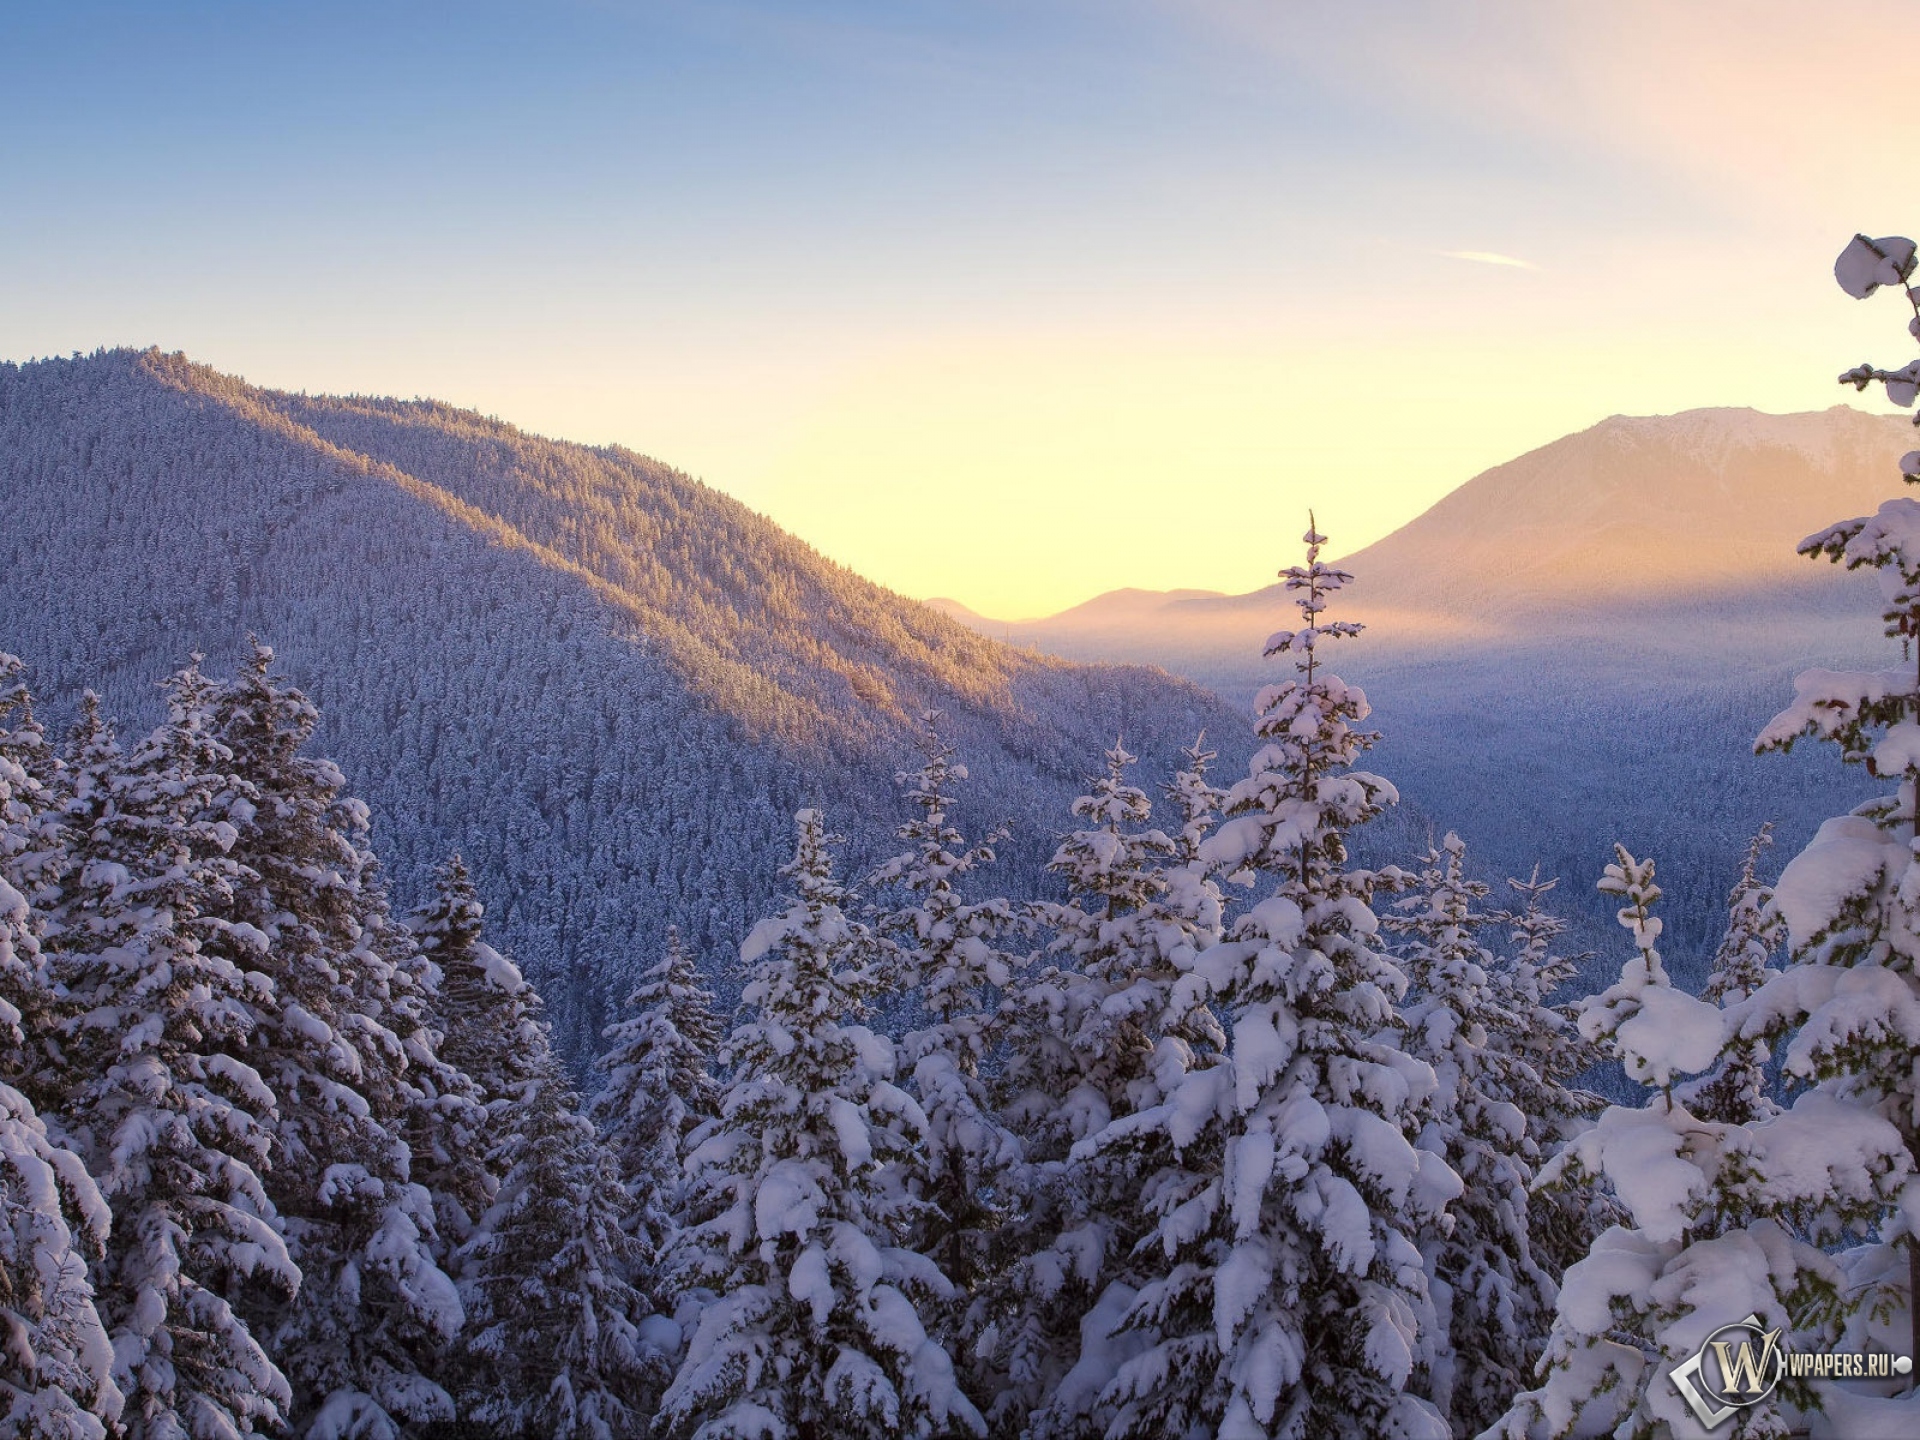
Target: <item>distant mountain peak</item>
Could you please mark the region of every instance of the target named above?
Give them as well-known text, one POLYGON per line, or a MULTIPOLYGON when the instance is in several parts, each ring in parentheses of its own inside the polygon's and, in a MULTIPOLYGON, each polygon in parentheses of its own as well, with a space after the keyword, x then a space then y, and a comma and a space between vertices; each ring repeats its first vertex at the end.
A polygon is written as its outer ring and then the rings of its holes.
MULTIPOLYGON (((1688 595, 1705 599, 1774 584, 1805 593, 1844 582, 1795 553, 1802 537, 1839 517, 1869 511, 1900 489, 1897 456, 1918 443, 1906 418, 1836 405, 1824 411, 1774 414, 1745 407, 1710 407, 1657 416, 1614 415, 1472 477, 1394 533, 1339 560, 1357 576, 1350 594, 1353 611, 1370 625, 1369 644, 1450 643, 1495 637, 1517 624, 1589 623, 1597 610, 1688 595)), ((1118 589, 1043 620, 1008 627, 993 621, 991 632, 1074 655, 1144 656, 1176 668, 1183 652, 1236 653, 1256 646, 1285 610, 1280 586, 1271 585, 1244 595, 1118 589)))

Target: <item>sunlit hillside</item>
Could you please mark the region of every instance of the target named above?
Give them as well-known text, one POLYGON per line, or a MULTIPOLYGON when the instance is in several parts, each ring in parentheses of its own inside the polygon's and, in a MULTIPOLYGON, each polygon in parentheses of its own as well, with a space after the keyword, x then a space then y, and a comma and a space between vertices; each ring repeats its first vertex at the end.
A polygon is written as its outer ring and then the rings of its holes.
POLYGON ((374 808, 377 842, 403 899, 415 895, 427 868, 455 848, 467 856, 504 941, 544 984, 569 1047, 581 1055, 674 922, 730 987, 732 953, 773 892, 798 806, 819 803, 865 855, 899 820, 892 776, 914 758, 913 719, 937 706, 975 776, 963 811, 978 830, 1012 817, 1008 885, 1033 889, 1078 784, 1099 765, 1099 746, 1121 733, 1157 772, 1204 726, 1228 755, 1245 752, 1246 719, 1194 685, 1136 668, 1071 664, 1004 646, 836 566, 735 501, 635 453, 556 443, 432 402, 318 398, 265 391, 174 356, 123 351, 0 369, 0 648, 26 658, 45 714, 69 716, 80 686, 94 685, 129 726, 152 722, 159 679, 200 650, 223 671, 256 633, 323 708, 322 744, 374 808))

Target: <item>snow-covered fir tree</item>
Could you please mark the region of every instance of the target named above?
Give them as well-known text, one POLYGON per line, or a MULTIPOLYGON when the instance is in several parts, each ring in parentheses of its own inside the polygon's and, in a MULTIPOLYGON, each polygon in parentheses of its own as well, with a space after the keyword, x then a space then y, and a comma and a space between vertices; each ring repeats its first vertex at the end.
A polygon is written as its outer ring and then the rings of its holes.
POLYGON ((71 849, 46 941, 53 978, 64 990, 59 1037, 64 1068, 59 1120, 111 1207, 111 1236, 96 1275, 97 1305, 113 1339, 115 1382, 126 1398, 122 1419, 131 1440, 215 1440, 276 1430, 290 1407, 289 1385, 231 1302, 260 1286, 290 1294, 301 1281, 262 1181, 278 1116, 274 1094, 243 1056, 269 983, 234 962, 256 963, 267 945, 260 932, 217 918, 248 874, 227 855, 248 800, 230 772, 231 753, 213 734, 210 685, 194 666, 168 684, 169 719, 123 756, 93 709, 88 711, 69 764, 76 781, 64 816, 71 849))
POLYGON ((1153 1043, 1125 1002, 1108 1004, 1130 984, 1139 946, 1138 929, 1148 903, 1160 887, 1157 871, 1175 847, 1163 832, 1145 826, 1152 812, 1149 797, 1126 777, 1135 758, 1118 742, 1105 753, 1106 770, 1071 807, 1081 826, 1062 839, 1048 867, 1067 883, 1068 901, 1036 905, 1035 914, 1055 935, 1048 949, 1056 962, 1025 979, 1015 996, 1019 1023, 1007 1075, 1015 1092, 1009 1108, 1035 1142, 1036 1154, 1063 1158, 1071 1144, 1101 1129, 1118 1113, 1126 1114, 1125 1084, 1142 1070, 1153 1043))
POLYGON ((1318 647, 1360 627, 1324 617, 1332 596, 1351 578, 1318 558, 1325 538, 1309 527, 1306 563, 1281 572, 1304 617, 1301 629, 1275 634, 1267 651, 1293 660, 1295 673, 1257 697, 1259 750, 1227 801, 1227 818, 1201 852, 1224 873, 1267 877, 1268 890, 1195 965, 1184 985, 1205 993, 1225 1016, 1232 1039, 1229 1062, 1161 1078, 1168 1100, 1113 1124, 1076 1152, 1090 1161, 1164 1147, 1175 1157, 1146 1176, 1142 1194, 1153 1228, 1140 1250, 1144 1281, 1122 1311, 1118 1370, 1099 1397, 1098 1416, 1109 1439, 1252 1440, 1448 1435, 1445 1418, 1410 1389, 1437 1340, 1418 1238, 1460 1187, 1439 1157, 1415 1148, 1408 1131, 1436 1085, 1431 1067, 1399 1051, 1389 1032, 1405 978, 1380 947, 1372 901, 1377 877, 1348 863, 1347 836, 1397 797, 1387 781, 1352 767, 1374 738, 1359 727, 1369 712, 1364 695, 1319 664, 1318 647))
MULTIPOLYGON (((111 1213, 79 1156, 52 1140, 31 1103, 14 1087, 0 1082, 0 1431, 27 1440, 103 1440, 124 1402, 112 1378, 114 1351, 97 1311, 87 1273, 88 1263, 103 1257, 111 1213)), ((37 942, 26 900, 0 877, 0 1052, 17 1056, 25 1051, 21 1012, 11 997, 38 985, 37 942)), ((0 752, 0 814, 27 777, 20 766, 0 752)))
POLYGON ((272 1165, 265 1182, 305 1281, 295 1301, 252 1312, 295 1383, 295 1426, 312 1437, 396 1435, 403 1424, 452 1417, 451 1399, 433 1375, 462 1320, 457 1293, 439 1264, 433 1199, 419 1178, 436 1179, 427 1163, 417 1177, 408 1134, 438 1135, 420 1116, 435 1097, 419 1090, 439 1072, 426 1039, 424 1003, 404 965, 405 938, 391 922, 368 844, 366 807, 345 793, 344 778, 333 762, 303 754, 319 718, 311 702, 272 673, 273 651, 257 642, 244 666, 210 695, 211 713, 245 803, 234 808, 227 857, 241 868, 214 913, 260 943, 248 967, 271 982, 271 1001, 257 1002, 246 1054, 276 1098, 272 1165))
POLYGON ((684 1205, 684 1145, 692 1130, 717 1113, 718 1089, 711 1069, 719 1044, 719 1024, 712 994, 702 983, 695 963, 675 928, 669 928, 664 957, 645 975, 628 1000, 628 1015, 604 1030, 609 1047, 595 1064, 606 1079, 587 1112, 597 1124, 627 1195, 624 1226, 640 1246, 639 1258, 649 1275, 667 1249, 684 1205))
POLYGON ((1040 1407, 1031 1433, 1050 1434, 1082 1424, 1090 1395, 1084 1354, 1090 1325, 1100 1350, 1110 1314, 1092 1319, 1104 1296, 1110 1312, 1126 1285, 1139 1283, 1132 1254, 1152 1222, 1142 1203, 1141 1178, 1172 1155, 1074 1153, 1073 1147, 1126 1116, 1165 1101, 1164 1076, 1184 1076, 1217 1057, 1225 1045, 1219 1023, 1191 985, 1175 996, 1197 953, 1220 938, 1222 899, 1198 848, 1218 814, 1219 792, 1204 779, 1211 754, 1197 741, 1167 791, 1183 825, 1177 838, 1150 826, 1152 802, 1126 775, 1135 758, 1117 743, 1106 752, 1106 771, 1071 807, 1082 826, 1061 840, 1050 866, 1067 881, 1068 900, 1034 907, 1040 923, 1052 929, 1055 963, 1027 974, 1016 985, 1012 1009, 1016 1021, 1006 1069, 1011 1111, 1029 1138, 1030 1156, 1022 1175, 1022 1215, 1010 1233, 1011 1263, 991 1294, 1003 1375, 996 1414, 1040 1407))
MULTIPOLYGON (((1775 973, 1770 963, 1785 934, 1785 924, 1773 904, 1773 889, 1758 878, 1759 857, 1772 842, 1772 825, 1767 823, 1752 838, 1728 902, 1728 923, 1701 998, 1728 1008, 1758 992, 1775 973)), ((1730 1039, 1713 1071, 1677 1091, 1689 1110, 1702 1118, 1743 1125, 1775 1112, 1778 1107, 1768 1094, 1769 1043, 1763 1034, 1730 1039)))
POLYGON ((1513 1093, 1531 1086, 1514 1084, 1509 1072, 1520 1062, 1492 1037, 1516 1033, 1520 1021, 1501 1005, 1492 976, 1497 964, 1479 934, 1492 919, 1479 908, 1491 890, 1465 873, 1465 843, 1452 832, 1425 854, 1411 893, 1397 902, 1385 925, 1409 937, 1396 951, 1410 985, 1399 1023, 1407 1052, 1433 1066, 1438 1081, 1418 1143, 1442 1157, 1461 1179, 1464 1189, 1423 1243, 1437 1317, 1450 1342, 1432 1368, 1429 1392, 1460 1434, 1476 1434, 1499 1416, 1529 1376, 1558 1288, 1533 1254, 1529 1230, 1529 1189, 1541 1159, 1513 1093))
POLYGON ((22 661, 0 652, 0 765, 8 772, 8 794, 0 803, 0 875, 32 902, 42 899, 58 868, 58 852, 61 842, 57 812, 62 781, 60 754, 35 716, 22 661))
POLYGON ((613 1161, 591 1123, 580 1114, 578 1098, 551 1050, 536 1005, 530 1008, 538 1048, 523 1061, 528 1078, 491 1117, 497 1138, 489 1156, 501 1178, 495 1202, 478 1223, 459 1258, 470 1303, 469 1352, 479 1360, 463 1411, 502 1434, 556 1440, 622 1440, 643 1430, 642 1404, 665 1380, 666 1361, 659 1349, 643 1341, 638 1322, 653 1308, 628 1280, 645 1256, 623 1224, 628 1198, 613 1161))
MULTIPOLYGON (((1733 1008, 1739 1039, 1764 1039, 1779 1057, 1789 1087, 1808 1087, 1794 1109, 1818 1099, 1842 1116, 1813 1153, 1831 1167, 1860 1163, 1857 1134, 1870 1121, 1890 1126, 1901 1140, 1901 1171, 1912 1173, 1920 1163, 1920 889, 1920 647, 1920 500, 1905 494, 1883 502, 1876 513, 1836 523, 1801 542, 1801 554, 1879 573, 1884 633, 1902 644, 1902 663, 1878 672, 1813 669, 1797 677, 1793 702, 1760 733, 1756 750, 1786 750, 1806 736, 1834 743, 1843 759, 1890 783, 1888 790, 1848 814, 1827 820, 1775 883, 1775 904, 1795 963, 1733 1008)), ((1856 1342, 1871 1328, 1881 1342, 1909 1355, 1920 1353, 1920 1174, 1888 1192, 1870 1217, 1877 1244, 1848 1258, 1849 1271, 1863 1278, 1853 1291, 1856 1342)), ((1899 290, 1910 310, 1917 248, 1909 238, 1855 235, 1835 261, 1835 278, 1847 293, 1862 299, 1882 288, 1899 290)), ((1892 369, 1862 364, 1839 378, 1861 391, 1878 382, 1894 404, 1911 408, 1920 392, 1920 360, 1892 369)), ((1914 1430, 1920 1398, 1909 1394, 1876 1416, 1850 1411, 1846 1425, 1914 1430)), ((1920 449, 1903 456, 1899 467, 1909 484, 1920 478, 1920 449)))
POLYGON ((1226 908, 1215 865, 1203 852, 1206 838, 1219 822, 1228 793, 1208 781, 1208 770, 1217 753, 1206 748, 1204 733, 1180 753, 1185 764, 1176 771, 1164 794, 1181 824, 1169 834, 1173 852, 1158 871, 1158 883, 1139 928, 1146 940, 1143 978, 1165 988, 1159 1006, 1162 1030, 1178 1035, 1194 1049, 1197 1063, 1211 1063, 1225 1052, 1225 1032, 1211 1008, 1203 1002, 1175 996, 1170 987, 1191 968, 1193 958, 1222 937, 1226 908))
POLYGON ((1624 1214, 1564 1276, 1540 1385, 1522 1394, 1486 1436, 1514 1440, 1610 1435, 1626 1440, 1704 1440, 1709 1435, 1782 1440, 1813 1398, 1806 1383, 1786 1379, 1765 1402, 1739 1411, 1710 1433, 1668 1376, 1723 1327, 1752 1314, 1796 1349, 1831 1347, 1846 1280, 1838 1262, 1823 1250, 1900 1194, 1907 1158, 1896 1127, 1870 1111, 1814 1091, 1790 1109, 1744 1126, 1692 1114, 1677 1096, 1682 1077, 1709 1070, 1739 1033, 1739 1018, 1672 987, 1659 952, 1654 865, 1618 847, 1599 888, 1622 899, 1619 920, 1632 936, 1635 950, 1614 986, 1583 1005, 1582 1031, 1607 1045, 1631 1078, 1652 1088, 1643 1107, 1612 1106, 1546 1168, 1548 1183, 1572 1175, 1610 1188, 1624 1214))
POLYGON ((21 1092, 0 1083, 0 1432, 26 1440, 104 1440, 125 1402, 113 1379, 114 1348, 98 1313, 87 1276, 88 1260, 102 1255, 109 1222, 108 1208, 80 1158, 50 1139, 42 1121, 21 1092))
POLYGON ((410 922, 421 951, 440 971, 435 1020, 443 1034, 439 1056, 474 1083, 478 1102, 493 1113, 512 1102, 534 1078, 544 1041, 537 996, 516 965, 482 939, 484 910, 463 860, 457 855, 436 871, 434 901, 410 922))
MULTIPOLYGON (((1508 1097, 1525 1117, 1530 1147, 1543 1165, 1592 1124, 1606 1103, 1600 1096, 1577 1086, 1577 1078, 1605 1059, 1603 1047, 1579 1031, 1577 1006, 1552 999, 1575 974, 1584 956, 1567 955, 1558 944, 1568 922, 1548 909, 1546 899, 1559 881, 1540 879, 1537 865, 1527 881, 1510 878, 1506 884, 1520 902, 1499 914, 1509 942, 1498 952, 1491 974, 1501 1024, 1489 1034, 1489 1046, 1504 1055, 1502 1071, 1508 1097)), ((1529 1205, 1529 1238, 1535 1259, 1556 1282, 1569 1266, 1586 1256, 1595 1238, 1618 1218, 1617 1208, 1603 1190, 1570 1179, 1551 1186, 1533 1185, 1529 1205)))
POLYGON ((655 1425, 672 1440, 811 1440, 978 1435, 984 1422, 956 1382, 952 1357, 928 1332, 926 1315, 951 1297, 952 1285, 925 1256, 904 1247, 925 1208, 908 1186, 925 1168, 928 1126, 918 1104, 894 1083, 895 1046, 858 1022, 877 986, 872 935, 846 913, 852 898, 836 878, 820 814, 802 810, 794 859, 781 870, 791 895, 783 911, 756 924, 740 953, 753 974, 722 1056, 732 1075, 717 1119, 699 1131, 689 1162, 691 1218, 677 1257, 678 1280, 711 1291, 655 1425))
POLYGON ((0 965, 0 1014, 11 1013, 11 1022, 0 1023, 0 1081, 20 1089, 30 1099, 44 1100, 57 996, 41 959, 28 894, 45 900, 62 867, 59 818, 60 778, 58 758, 33 716, 21 661, 0 653, 0 885, 19 907, 18 933, 0 965))
POLYGON ((462 858, 456 854, 435 869, 433 901, 406 921, 414 949, 410 968, 426 1003, 429 1057, 414 1059, 424 1103, 416 1107, 412 1137, 416 1168, 433 1194, 443 1245, 450 1251, 466 1241, 476 1220, 493 1204, 499 1177, 488 1157, 491 1141, 491 1113, 518 1091, 538 1041, 529 1017, 532 992, 517 968, 481 940, 484 910, 462 858))
MULTIPOLYGON (((939 732, 937 711, 921 715, 922 766, 896 776, 912 814, 894 833, 906 848, 879 865, 867 882, 882 904, 877 927, 887 974, 913 1007, 899 1041, 899 1065, 926 1117, 928 1133, 927 1175, 920 1198, 927 1203, 910 1238, 911 1247, 925 1254, 956 1287, 955 1305, 962 1308, 985 1274, 1023 1155, 1021 1143, 995 1112, 981 1073, 981 1061, 999 1040, 1000 1001, 1018 961, 1000 947, 1015 923, 1012 904, 1002 896, 970 901, 961 891, 964 878, 993 860, 1000 830, 971 845, 949 818, 956 786, 968 776, 939 732)), ((977 1312, 969 1325, 956 1314, 939 1315, 938 1335, 968 1352, 982 1322, 977 1312)))

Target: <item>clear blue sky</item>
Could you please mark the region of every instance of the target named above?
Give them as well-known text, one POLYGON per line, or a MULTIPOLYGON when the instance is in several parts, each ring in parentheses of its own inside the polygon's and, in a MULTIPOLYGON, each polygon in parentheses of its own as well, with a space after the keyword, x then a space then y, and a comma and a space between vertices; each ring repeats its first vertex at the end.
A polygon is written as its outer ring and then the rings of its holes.
POLYGON ((1853 7, 1843 22, 1788 4, 1258 4, 1051 0, 1014 4, 13 4, 0 9, 0 357, 155 343, 267 385, 437 396, 571 439, 629 443, 740 495, 840 559, 911 594, 949 593, 999 615, 1048 611, 1118 584, 1252 588, 1289 556, 1308 502, 1344 550, 1375 538, 1478 469, 1612 412, 1731 402, 1789 409, 1837 402, 1832 374, 1866 356, 1905 358, 1895 317, 1840 298, 1825 269, 1851 231, 1920 225, 1899 157, 1909 11, 1853 7))

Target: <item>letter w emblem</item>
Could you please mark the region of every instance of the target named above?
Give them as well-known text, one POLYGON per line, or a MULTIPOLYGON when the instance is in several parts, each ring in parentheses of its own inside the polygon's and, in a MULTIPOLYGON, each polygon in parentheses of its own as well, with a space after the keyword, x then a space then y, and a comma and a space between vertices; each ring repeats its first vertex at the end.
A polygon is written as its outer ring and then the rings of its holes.
POLYGON ((1712 1341, 1712 1349, 1716 1352, 1723 1380, 1723 1391, 1729 1398, 1745 1395, 1757 1398, 1769 1389, 1773 1355, 1781 1332, 1778 1328, 1762 1334, 1757 1356, 1752 1342, 1744 1341, 1734 1344, 1720 1340, 1712 1341))

